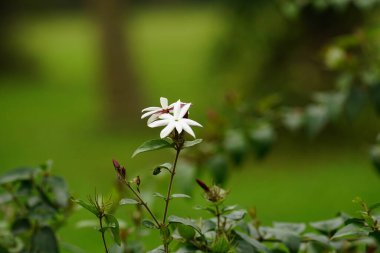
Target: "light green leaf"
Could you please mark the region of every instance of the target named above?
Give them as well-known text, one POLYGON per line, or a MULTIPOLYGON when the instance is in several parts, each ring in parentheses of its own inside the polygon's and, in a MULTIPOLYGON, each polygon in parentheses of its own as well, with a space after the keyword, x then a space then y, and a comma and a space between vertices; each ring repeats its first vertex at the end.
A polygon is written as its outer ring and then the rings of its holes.
POLYGON ((274 222, 273 224, 274 228, 281 229, 294 232, 297 234, 301 234, 306 228, 306 224, 304 223, 290 223, 278 222, 274 222))
POLYGON ((78 199, 72 199, 73 202, 78 204, 87 210, 91 212, 98 217, 99 215, 99 213, 95 206, 94 206, 83 201, 78 199))
POLYGON ((267 228, 261 227, 262 231, 267 235, 265 236, 273 236, 274 238, 279 240, 283 242, 289 250, 289 252, 293 253, 297 253, 301 244, 301 240, 299 236, 295 232, 283 229, 273 228, 267 228))
POLYGON ((137 155, 138 154, 145 152, 157 150, 167 148, 172 148, 174 147, 173 144, 164 139, 156 139, 154 140, 146 141, 135 150, 132 156, 133 157, 137 155))
POLYGON ((171 198, 192 198, 188 195, 184 194, 173 194, 172 193, 171 198))
POLYGON ((105 217, 106 222, 108 227, 110 227, 111 232, 115 243, 119 245, 121 245, 121 242, 119 228, 119 223, 115 216, 114 216, 110 214, 106 214, 105 217))
POLYGON ((156 226, 152 221, 145 219, 142 221, 142 225, 147 228, 151 229, 156 228, 156 226))
POLYGON ((332 219, 323 221, 315 222, 311 222, 310 225, 315 229, 319 231, 328 235, 330 235, 340 227, 344 224, 344 222, 343 218, 339 217, 332 219))
POLYGON ((192 141, 185 141, 183 145, 183 148, 188 148, 196 145, 202 142, 204 140, 200 139, 196 139, 192 141))
POLYGON ((32 179, 35 173, 39 171, 38 170, 33 168, 16 168, 18 169, 13 169, 5 173, 0 176, 0 185, 15 182, 13 181, 28 180, 32 179))
POLYGON ((134 199, 124 198, 125 199, 121 199, 119 203, 119 205, 124 205, 133 204, 131 205, 135 204, 139 204, 139 203, 138 201, 134 199))
POLYGON ((242 219, 244 218, 246 214, 246 210, 235 210, 228 214, 224 215, 223 216, 229 219, 233 220, 237 220, 237 221, 242 219))
POLYGON ((166 199, 166 197, 160 193, 157 192, 153 193, 154 198, 155 197, 157 197, 161 198, 166 199))
POLYGON ((171 215, 168 219, 169 223, 179 223, 188 226, 192 227, 195 230, 200 234, 202 234, 201 231, 201 230, 193 221, 189 219, 183 218, 177 216, 171 215))
POLYGON ((332 238, 332 240, 354 238, 356 238, 364 236, 368 236, 371 231, 371 229, 366 227, 359 227, 359 226, 352 224, 348 224, 350 225, 347 225, 337 231, 332 238))

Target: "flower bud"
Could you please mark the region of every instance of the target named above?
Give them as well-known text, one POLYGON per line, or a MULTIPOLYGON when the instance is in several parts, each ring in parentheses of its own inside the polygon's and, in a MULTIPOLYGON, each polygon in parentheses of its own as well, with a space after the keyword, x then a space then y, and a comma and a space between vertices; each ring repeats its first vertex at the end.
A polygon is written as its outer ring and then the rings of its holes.
POLYGON ((210 191, 209 187, 202 181, 198 179, 196 179, 196 181, 198 184, 206 193, 210 191))
POLYGON ((153 171, 153 175, 157 175, 161 173, 161 167, 156 167, 153 171))
POLYGON ((120 165, 117 160, 113 159, 113 164, 115 168, 115 169, 119 169, 120 167, 120 165))
POLYGON ((220 203, 224 201, 228 193, 228 192, 221 188, 215 185, 211 186, 213 187, 210 187, 208 192, 205 192, 205 198, 211 202, 216 203, 220 203))

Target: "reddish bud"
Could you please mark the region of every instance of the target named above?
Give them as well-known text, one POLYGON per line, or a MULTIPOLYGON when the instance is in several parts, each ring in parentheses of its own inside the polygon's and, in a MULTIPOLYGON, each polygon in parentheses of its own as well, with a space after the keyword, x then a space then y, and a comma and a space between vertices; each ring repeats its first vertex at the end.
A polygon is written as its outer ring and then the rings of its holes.
POLYGON ((201 188, 206 192, 209 192, 210 190, 208 186, 202 181, 198 179, 196 179, 196 181, 201 188))
POLYGON ((117 170, 119 178, 119 179, 124 180, 126 176, 126 171, 124 167, 122 167, 117 170))
POLYGON ((116 170, 117 168, 117 171, 120 167, 120 165, 117 160, 113 159, 113 164, 116 170))

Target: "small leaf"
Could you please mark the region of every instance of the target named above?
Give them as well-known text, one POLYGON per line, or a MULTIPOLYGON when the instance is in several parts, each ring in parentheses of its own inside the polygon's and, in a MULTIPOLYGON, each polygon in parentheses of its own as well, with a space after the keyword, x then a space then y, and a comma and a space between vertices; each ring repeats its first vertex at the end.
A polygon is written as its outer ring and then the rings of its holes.
POLYGON ((133 154, 132 157, 136 156, 138 154, 145 152, 157 150, 167 148, 172 148, 174 147, 173 144, 164 139, 154 139, 156 140, 152 140, 145 142, 136 149, 133 154))
POLYGON ((315 222, 311 222, 310 225, 315 229, 323 233, 328 235, 332 235, 336 230, 344 224, 344 220, 340 217, 339 217, 332 219, 323 221, 315 222))
POLYGON ((91 212, 97 216, 99 215, 99 214, 98 210, 94 206, 87 203, 81 200, 77 199, 72 199, 73 202, 78 204, 87 210, 91 212))
POLYGON ((246 211, 244 210, 238 210, 234 211, 228 214, 224 215, 223 216, 229 219, 234 220, 238 220, 236 221, 243 219, 245 217, 246 213, 246 211))
POLYGON ((214 209, 210 207, 205 207, 197 205, 197 206, 194 207, 195 210, 204 210, 214 215, 216 215, 216 213, 215 209, 214 209))
POLYGON ((166 199, 166 197, 160 193, 157 192, 153 193, 154 198, 155 197, 157 197, 161 198, 166 199))
POLYGON ((239 237, 252 246, 258 251, 261 252, 269 253, 270 251, 266 246, 262 244, 258 241, 256 239, 252 238, 245 234, 238 231, 236 231, 236 233, 239 237))
POLYGON ((139 204, 139 202, 137 200, 128 198, 123 198, 125 199, 121 199, 119 203, 119 205, 126 205, 133 204, 131 205, 135 204, 139 204))
POLYGON ((201 234, 201 230, 200 229, 192 220, 183 218, 177 216, 171 215, 168 219, 169 223, 178 223, 192 227, 195 230, 200 234, 201 234))
POLYGON ((172 167, 172 164, 168 163, 163 163, 165 164, 162 164, 156 167, 153 171, 153 175, 157 175, 160 174, 162 169, 166 169, 166 170, 170 171, 172 167))
POLYGON ((108 227, 110 227, 110 228, 114 241, 117 245, 121 245, 121 242, 119 228, 119 223, 115 216, 114 216, 110 214, 106 214, 105 217, 106 222, 108 227))
POLYGON ((236 210, 237 205, 230 205, 232 206, 227 206, 222 209, 222 212, 223 214, 226 213, 233 211, 235 208, 236 210))
POLYGON ((185 141, 182 147, 184 148, 188 148, 196 145, 202 142, 204 140, 200 139, 196 139, 192 141, 185 141))
POLYGON ((368 236, 371 231, 371 229, 366 227, 359 227, 353 224, 349 224, 342 228, 337 231, 332 238, 332 240, 342 239, 355 238, 356 238, 364 236, 368 236))
POLYGON ((188 195, 184 194, 173 194, 172 193, 171 198, 192 198, 188 195))
POLYGON ((142 225, 147 228, 151 229, 156 228, 156 226, 152 221, 145 219, 142 221, 142 225))

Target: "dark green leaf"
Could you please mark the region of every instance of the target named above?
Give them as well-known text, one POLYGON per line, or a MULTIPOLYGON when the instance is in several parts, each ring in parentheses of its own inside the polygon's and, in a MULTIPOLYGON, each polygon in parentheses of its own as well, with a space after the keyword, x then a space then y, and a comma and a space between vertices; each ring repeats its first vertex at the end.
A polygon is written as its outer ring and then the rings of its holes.
POLYGON ((200 234, 202 234, 200 229, 192 220, 171 215, 168 219, 169 223, 179 223, 188 226, 192 227, 192 228, 200 234))
POLYGON ((220 154, 218 154, 209 159, 206 165, 209 169, 213 177, 215 184, 220 185, 221 185, 225 182, 227 178, 228 168, 228 163, 224 155, 220 154))
POLYGON ((125 199, 121 199, 119 203, 119 205, 124 205, 133 204, 131 205, 135 204, 139 204, 139 203, 138 201, 134 199, 124 198, 125 199))
POLYGON ((238 231, 236 231, 236 234, 243 240, 255 248, 258 252, 262 252, 269 253, 270 251, 266 246, 262 244, 258 241, 255 239, 245 234, 238 231))
POLYGON ((266 228, 262 227, 262 231, 264 231, 267 237, 268 236, 272 236, 276 239, 280 240, 284 243, 291 253, 297 253, 301 244, 301 240, 299 236, 294 232, 287 230, 275 228, 266 228))
POLYGON ((370 86, 370 90, 369 92, 371 101, 378 115, 380 115, 380 84, 378 83, 375 84, 370 86))
POLYGON ((173 144, 164 139, 154 139, 156 140, 152 140, 145 142, 136 149, 133 154, 132 157, 136 156, 138 154, 145 152, 157 150, 167 148, 172 148, 174 147, 173 144))
POLYGON ((114 241, 117 245, 121 245, 120 235, 119 228, 119 223, 115 216, 114 216, 110 214, 106 214, 105 217, 106 223, 109 228, 110 226, 110 228, 114 241))
POLYGON ((31 247, 31 253, 59 253, 59 249, 57 240, 53 230, 49 227, 45 226, 40 228, 36 230, 32 236, 31 247))
POLYGON ((16 181, 25 180, 29 180, 33 178, 34 172, 35 174, 38 170, 37 169, 29 168, 18 168, 9 171, 0 176, 0 185, 1 185, 14 182, 16 181))
POLYGON ((196 139, 192 141, 185 141, 183 145, 183 148, 188 148, 196 145, 202 142, 204 140, 200 139, 196 139))
POLYGON ((152 221, 145 219, 142 221, 142 225, 146 227, 147 228, 151 229, 156 228, 156 226, 152 221))
POLYGON ((28 231, 32 228, 31 224, 29 220, 25 218, 21 218, 16 220, 12 223, 11 230, 14 235, 18 235, 28 231))
POLYGON ((47 178, 46 182, 51 188, 54 195, 54 199, 57 204, 61 207, 67 207, 69 199, 69 195, 68 190, 66 183, 63 178, 55 176, 51 176, 47 178))
POLYGON ((177 224, 177 228, 180 235, 184 238, 188 240, 189 240, 193 239, 196 233, 195 232, 194 228, 191 227, 186 225, 181 224, 177 224))

